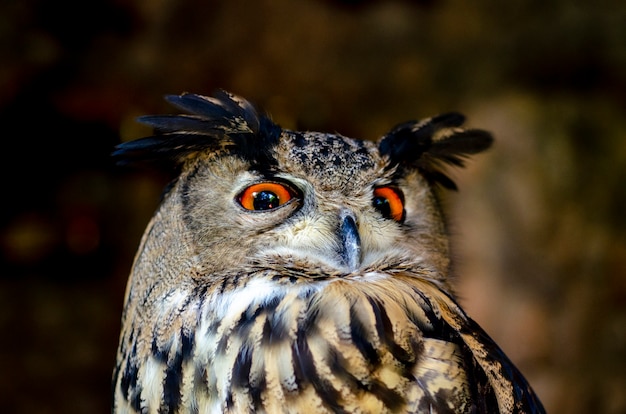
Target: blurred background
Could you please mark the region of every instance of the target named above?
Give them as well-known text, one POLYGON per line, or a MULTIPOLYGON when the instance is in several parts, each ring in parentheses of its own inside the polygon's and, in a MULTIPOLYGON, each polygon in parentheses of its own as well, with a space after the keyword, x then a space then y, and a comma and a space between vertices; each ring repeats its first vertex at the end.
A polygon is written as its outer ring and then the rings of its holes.
POLYGON ((451 171, 461 191, 446 196, 457 261, 458 291, 464 308, 487 330, 523 371, 551 413, 626 413, 626 3, 622 1, 446 1, 270 0, 246 1, 37 0, 0 2, 0 123, 3 129, 0 167, 5 185, 0 226, 0 399, 3 413, 110 413, 110 379, 115 356, 126 279, 142 232, 157 204, 169 175, 115 167, 108 156, 116 144, 151 132, 135 122, 138 115, 172 112, 162 95, 186 91, 209 94, 219 87, 249 98, 284 127, 327 131, 374 140, 397 123, 453 110, 467 114, 469 126, 491 130, 497 139, 493 149, 470 160, 465 170, 451 171))

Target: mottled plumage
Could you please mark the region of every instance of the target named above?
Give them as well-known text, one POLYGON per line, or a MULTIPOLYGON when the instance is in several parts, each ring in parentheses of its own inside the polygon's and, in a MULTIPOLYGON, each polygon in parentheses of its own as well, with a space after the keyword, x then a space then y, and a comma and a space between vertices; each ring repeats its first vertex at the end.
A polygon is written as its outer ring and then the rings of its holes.
POLYGON ((448 164, 460 166, 464 157, 487 149, 492 137, 482 130, 462 129, 463 116, 449 114, 397 126, 378 142, 357 140, 333 134, 284 130, 260 114, 247 101, 220 90, 214 97, 186 94, 167 98, 188 115, 146 116, 140 120, 156 128, 155 136, 121 144, 114 154, 121 162, 153 161, 177 167, 179 172, 146 230, 134 263, 127 289, 118 356, 113 380, 114 412, 175 413, 402 413, 406 412, 469 413, 542 413, 543 408, 525 379, 493 341, 456 303, 450 283, 449 241, 434 187, 456 188, 443 169, 448 164))

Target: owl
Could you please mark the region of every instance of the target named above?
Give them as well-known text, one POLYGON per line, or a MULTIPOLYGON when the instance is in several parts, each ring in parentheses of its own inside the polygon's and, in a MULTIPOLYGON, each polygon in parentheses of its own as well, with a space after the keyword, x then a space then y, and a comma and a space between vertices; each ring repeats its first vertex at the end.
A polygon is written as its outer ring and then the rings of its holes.
POLYGON ((464 116, 452 113, 398 125, 377 141, 352 139, 338 134, 284 130, 240 97, 221 90, 210 96, 187 93, 166 98, 184 114, 145 116, 139 120, 155 128, 152 136, 120 144, 113 153, 120 163, 152 162, 173 170, 175 174, 143 236, 133 264, 126 291, 117 361, 113 375, 113 413, 541 413, 545 410, 525 378, 489 336, 458 305, 451 282, 449 239, 438 193, 456 186, 445 171, 447 165, 462 166, 465 158, 488 148, 493 140, 487 131, 461 128, 464 116))

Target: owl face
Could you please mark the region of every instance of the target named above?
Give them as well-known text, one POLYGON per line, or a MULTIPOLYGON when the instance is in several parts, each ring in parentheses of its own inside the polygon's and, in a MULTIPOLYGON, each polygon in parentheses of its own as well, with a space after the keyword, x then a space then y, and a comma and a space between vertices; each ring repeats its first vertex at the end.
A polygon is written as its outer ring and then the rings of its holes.
POLYGON ((172 104, 191 114, 141 117, 141 121, 156 128, 154 136, 122 144, 115 154, 124 162, 143 161, 169 162, 180 168, 180 174, 159 211, 186 236, 180 241, 201 264, 206 274, 261 267, 307 269, 311 277, 352 274, 384 269, 413 268, 431 274, 433 278, 445 280, 449 264, 445 225, 434 191, 435 186, 454 188, 454 183, 441 171, 444 164, 461 166, 463 157, 483 150, 491 144, 491 136, 485 131, 460 128, 463 116, 452 113, 416 122, 401 123, 376 142, 353 139, 336 134, 284 130, 256 111, 247 101, 226 92, 219 92, 213 97, 188 94, 167 97, 172 104))
MULTIPOLYGON (((170 196, 180 198, 184 211, 183 220, 204 263, 216 262, 210 258, 230 256, 242 267, 269 263, 275 266, 307 267, 323 274, 346 274, 386 267, 413 265, 431 268, 441 264, 428 262, 428 256, 446 256, 446 244, 438 238, 443 237, 443 228, 432 192, 422 176, 410 171, 399 174, 397 166, 390 165, 389 158, 381 154, 376 143, 329 134, 282 131, 277 144, 270 149, 262 164, 229 151, 199 154, 189 161, 170 196)), ((212 273, 221 270, 217 264, 210 269, 212 273)))

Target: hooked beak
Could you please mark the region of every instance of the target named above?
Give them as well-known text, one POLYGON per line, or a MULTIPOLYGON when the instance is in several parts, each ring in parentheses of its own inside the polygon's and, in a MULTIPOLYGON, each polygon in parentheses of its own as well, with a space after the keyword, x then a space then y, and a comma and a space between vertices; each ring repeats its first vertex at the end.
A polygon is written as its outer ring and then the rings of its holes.
POLYGON ((341 243, 339 253, 341 259, 344 265, 350 269, 350 271, 355 271, 359 266, 361 262, 361 242, 356 222, 354 216, 351 212, 343 212, 341 215, 339 230, 340 239, 341 243))

